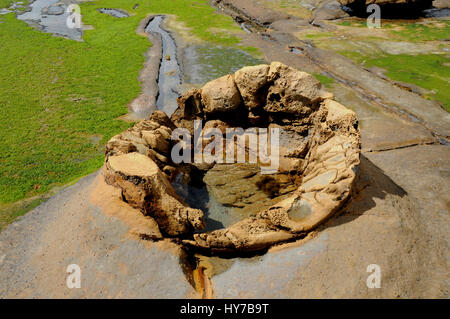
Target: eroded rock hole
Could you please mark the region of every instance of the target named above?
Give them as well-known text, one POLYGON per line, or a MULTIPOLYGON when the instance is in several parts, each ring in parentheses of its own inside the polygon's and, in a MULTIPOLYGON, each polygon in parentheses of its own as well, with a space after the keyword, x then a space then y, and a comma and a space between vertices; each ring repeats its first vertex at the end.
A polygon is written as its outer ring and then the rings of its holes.
POLYGON ((170 118, 163 111, 156 111, 150 117, 111 139, 106 146, 106 157, 103 171, 105 182, 122 190, 124 201, 156 221, 162 236, 177 239, 186 249, 212 253, 235 254, 263 251, 274 244, 301 238, 337 211, 350 196, 355 178, 354 168, 359 164, 360 138, 355 113, 334 101, 331 94, 323 90, 319 82, 311 75, 275 62, 270 65, 251 66, 209 82, 200 89, 193 89, 178 98, 178 108, 170 118), (181 145, 189 153, 182 161, 174 157, 173 149, 181 145), (183 138, 183 134, 191 138, 186 142, 183 138), (196 157, 195 149, 199 151, 200 159, 196 157), (228 138, 231 129, 233 134, 233 139, 228 138), (228 149, 233 156, 228 158, 228 149))
POLYGON ((280 102, 281 100, 281 95, 279 94, 271 94, 269 98, 270 101, 275 102, 280 102))

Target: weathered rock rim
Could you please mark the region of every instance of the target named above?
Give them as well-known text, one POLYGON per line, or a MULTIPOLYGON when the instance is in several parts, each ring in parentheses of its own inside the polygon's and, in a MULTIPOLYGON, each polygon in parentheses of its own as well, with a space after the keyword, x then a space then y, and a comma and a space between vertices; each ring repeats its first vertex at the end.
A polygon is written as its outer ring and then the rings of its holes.
MULTIPOLYGON (((112 138, 106 145, 106 155, 103 175, 108 184, 121 189, 123 200, 157 222, 163 236, 180 237, 185 245, 203 250, 218 252, 263 250, 274 244, 304 236, 338 211, 351 195, 359 162, 360 146, 360 134, 355 113, 332 99, 332 94, 324 91, 320 83, 311 75, 277 62, 271 64, 245 67, 233 74, 224 76, 208 83, 200 89, 192 89, 178 99, 179 107, 170 119, 161 111, 154 112, 148 120, 143 120, 128 130, 112 138), (171 183, 179 176, 185 176, 185 182, 190 183, 213 167, 226 165, 219 153, 208 159, 208 163, 187 163, 175 164, 171 158, 171 149, 178 141, 173 131, 178 128, 186 128, 193 134, 195 120, 205 121, 203 130, 213 128, 224 134, 227 128, 276 128, 294 138, 279 146, 279 165, 277 173, 270 175, 270 183, 260 182, 258 187, 263 188, 264 184, 279 185, 279 179, 290 180, 290 188, 279 197, 278 190, 273 193, 270 207, 256 206, 249 216, 226 228, 204 233, 193 233, 205 227, 205 216, 201 210, 189 207, 177 193, 171 183)), ((200 146, 202 151, 212 139, 204 139, 200 146)), ((245 150, 246 158, 250 157, 251 149, 247 143, 245 150)), ((266 186, 264 191, 272 191, 266 186)), ((264 167, 259 161, 257 166, 264 167)))

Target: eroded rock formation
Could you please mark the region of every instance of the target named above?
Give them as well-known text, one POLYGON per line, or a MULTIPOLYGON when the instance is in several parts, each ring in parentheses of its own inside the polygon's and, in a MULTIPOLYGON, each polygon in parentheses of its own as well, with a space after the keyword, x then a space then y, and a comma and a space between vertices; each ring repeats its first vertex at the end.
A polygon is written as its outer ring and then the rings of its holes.
POLYGON ((156 220, 163 234, 171 236, 183 235, 183 244, 213 251, 259 250, 279 242, 303 236, 339 210, 351 194, 359 161, 360 137, 356 114, 332 99, 332 94, 324 91, 320 83, 311 75, 294 69, 275 61, 270 65, 247 66, 233 74, 211 81, 201 88, 191 90, 178 99, 179 107, 170 120, 162 111, 157 111, 147 120, 142 121, 126 131, 112 138, 107 144, 104 174, 107 183, 121 189, 124 201, 156 220), (228 127, 242 127, 279 128, 281 132, 279 147, 279 170, 276 174, 260 176, 257 164, 225 164, 216 158, 216 162, 206 164, 192 163, 173 164, 169 152, 177 141, 170 138, 175 127, 187 128, 193 134, 195 120, 204 120, 204 128, 217 128, 223 135, 228 127), (170 184, 178 174, 188 177, 186 182, 202 179, 210 192, 221 204, 247 209, 245 218, 226 228, 204 233, 192 233, 204 227, 204 216, 201 210, 188 207, 170 184))
POLYGON ((142 213, 155 219, 163 233, 170 236, 175 236, 187 233, 195 229, 200 229, 204 228, 203 211, 188 207, 181 199, 170 184, 170 180, 177 169, 169 165, 170 160, 168 158, 171 142, 171 136, 173 125, 165 113, 157 111, 147 120, 141 121, 132 128, 112 138, 106 145, 106 157, 103 169, 105 180, 108 184, 118 187, 122 190, 122 197, 132 207, 140 209, 142 213))

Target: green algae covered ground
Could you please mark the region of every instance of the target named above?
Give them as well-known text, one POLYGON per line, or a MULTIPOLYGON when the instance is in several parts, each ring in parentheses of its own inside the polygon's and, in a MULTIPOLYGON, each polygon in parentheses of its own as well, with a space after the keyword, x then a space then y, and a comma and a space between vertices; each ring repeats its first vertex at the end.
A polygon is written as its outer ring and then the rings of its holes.
MULTIPOLYGON (((173 14, 198 38, 213 44, 239 47, 239 40, 229 33, 241 31, 230 17, 215 14, 214 9, 204 0, 137 0, 132 2, 125 0, 102 0, 93 2, 85 2, 80 5, 84 24, 92 26, 92 30, 86 30, 83 35, 83 43, 58 37, 35 30, 22 21, 17 20, 13 13, 0 16, 0 125, 1 142, 0 149, 0 227, 22 213, 25 206, 30 207, 39 201, 39 196, 47 193, 56 186, 72 182, 98 169, 103 163, 103 146, 108 139, 132 124, 116 119, 127 112, 127 104, 140 94, 139 74, 145 60, 144 54, 151 45, 146 37, 136 34, 136 29, 140 21, 149 14, 156 13, 173 14), (121 19, 99 13, 96 8, 121 8, 130 13, 130 17, 121 19), (38 196, 36 200, 11 211, 11 203, 38 196)), ((9 7, 11 0, 0 0, 0 6, 9 7)), ((254 53, 254 49, 242 47, 243 49, 254 53)))
POLYGON ((392 80, 412 84, 423 89, 421 93, 426 98, 438 101, 446 110, 450 111, 450 89, 449 85, 450 77, 450 46, 447 41, 450 37, 450 20, 435 19, 411 20, 387 20, 383 22, 380 29, 368 29, 365 20, 351 18, 342 21, 329 23, 335 25, 338 29, 330 31, 305 33, 298 36, 307 39, 319 47, 340 53, 357 63, 369 68, 376 67, 383 69, 383 74, 392 80))

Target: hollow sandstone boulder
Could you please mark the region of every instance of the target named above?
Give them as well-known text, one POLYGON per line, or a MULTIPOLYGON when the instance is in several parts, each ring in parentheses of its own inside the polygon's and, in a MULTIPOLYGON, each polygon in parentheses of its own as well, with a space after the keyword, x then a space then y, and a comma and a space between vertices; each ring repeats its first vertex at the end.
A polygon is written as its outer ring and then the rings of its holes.
POLYGON ((122 189, 122 198, 132 207, 140 209, 142 213, 155 219, 162 233, 171 236, 176 236, 190 232, 195 229, 200 229, 204 228, 203 211, 189 207, 182 201, 169 182, 174 172, 175 168, 169 165, 168 155, 172 130, 163 124, 173 127, 169 118, 162 111, 156 111, 149 120, 141 121, 132 128, 112 138, 106 145, 106 157, 103 172, 105 180, 108 184, 122 189))
MULTIPOLYGON (((277 62, 267 65, 246 67, 233 74, 207 83, 203 88, 191 90, 178 99, 179 107, 170 119, 160 111, 110 140, 106 146, 104 174, 107 183, 121 189, 125 202, 155 219, 163 234, 173 236, 183 235, 183 244, 200 249, 218 252, 259 250, 280 242, 301 237, 338 212, 351 195, 359 162, 360 148, 360 134, 355 113, 332 99, 333 95, 323 90, 321 84, 312 76, 277 62), (278 171, 265 177, 259 175, 260 162, 253 164, 226 164, 222 162, 224 153, 215 157, 207 163, 189 163, 173 164, 169 152, 177 141, 169 139, 175 127, 186 128, 192 134, 195 120, 204 120, 204 130, 210 128, 215 129, 217 134, 213 140, 210 136, 197 145, 206 150, 209 143, 230 128, 237 127, 251 130, 255 123, 261 128, 276 128, 281 131, 278 151, 279 163, 278 171), (229 207, 236 207, 247 213, 242 219, 228 227, 208 232, 194 234, 192 230, 204 228, 204 216, 202 210, 190 208, 180 197, 171 184, 179 176, 188 177, 187 182, 204 182, 219 203, 229 207)), ((244 145, 245 154, 249 156, 252 151, 248 145, 244 145)), ((236 149, 243 146, 235 143, 236 149)), ((187 148, 194 149, 193 143, 187 148)))

